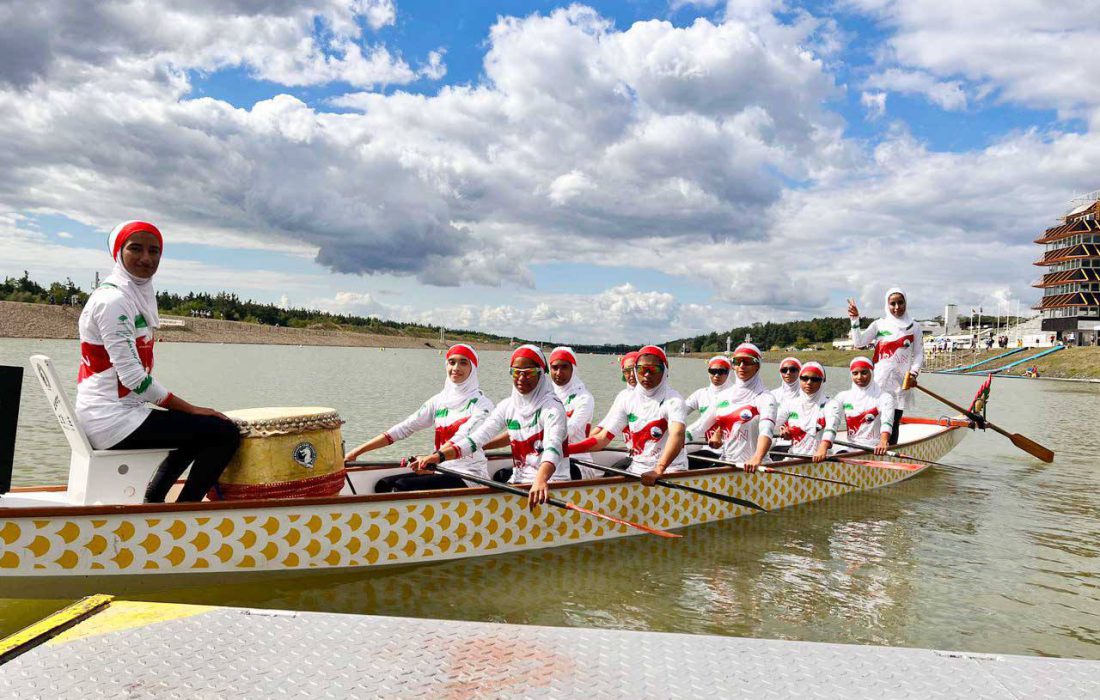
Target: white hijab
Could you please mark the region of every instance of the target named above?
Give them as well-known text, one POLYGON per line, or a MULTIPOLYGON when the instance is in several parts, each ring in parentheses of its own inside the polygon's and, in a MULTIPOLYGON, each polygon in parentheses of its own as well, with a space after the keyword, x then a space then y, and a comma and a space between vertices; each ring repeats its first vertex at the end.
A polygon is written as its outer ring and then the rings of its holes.
POLYGON ((706 389, 708 400, 712 400, 720 392, 730 387, 733 375, 733 369, 728 358, 722 355, 718 355, 709 359, 707 364, 708 374, 714 363, 721 361, 729 371, 721 383, 716 385, 708 380, 706 389))
POLYGON ((890 296, 897 294, 901 295, 908 301, 907 295, 898 287, 892 287, 886 293, 884 301, 884 315, 879 324, 898 335, 905 331, 910 330, 914 322, 908 312, 908 303, 906 308, 906 313, 899 317, 894 315, 890 309, 889 300, 890 296))
POLYGON ((565 346, 559 346, 552 351, 551 358, 559 351, 563 351, 570 357, 570 362, 573 366, 573 371, 570 379, 565 385, 561 386, 551 383, 555 394, 564 404, 570 395, 579 395, 590 393, 579 376, 579 368, 576 359, 576 355, 572 348, 565 346))
MULTIPOLYGON (((818 384, 818 390, 812 394, 808 394, 799 387, 798 390, 798 405, 802 410, 803 415, 809 415, 811 410, 815 407, 821 405, 828 398, 824 388, 826 381, 826 376, 824 368, 819 362, 811 361, 802 366, 802 371, 809 369, 816 369, 822 375, 822 382, 818 384)), ((800 379, 797 383, 801 384, 800 379)))
MULTIPOLYGON (((859 387, 853 379, 850 390, 853 394, 853 398, 858 399, 868 398, 872 400, 876 399, 883 393, 878 383, 872 378, 866 387, 859 387)), ((861 356, 853 359, 850 363, 850 368, 858 361, 862 361, 870 365, 872 364, 869 358, 861 356)))
POLYGON ((734 370, 733 382, 723 393, 723 398, 729 401, 734 406, 740 406, 750 403, 758 396, 768 391, 761 377, 760 364, 753 378, 747 381, 743 381, 737 377, 734 370))
POLYGON ((457 344, 448 349, 446 359, 455 355, 466 357, 470 362, 471 371, 465 380, 460 383, 453 382, 446 370, 446 360, 445 361, 445 379, 443 389, 438 395, 438 400, 441 407, 454 410, 463 406, 472 398, 481 395, 479 383, 477 354, 471 346, 464 344, 457 344))
POLYGON ((639 350, 639 355, 635 362, 635 372, 636 384, 634 391, 642 396, 660 403, 673 395, 674 391, 669 384, 670 369, 667 356, 661 349, 655 346, 645 346, 639 350), (651 389, 646 389, 642 384, 636 369, 642 355, 654 355, 661 359, 664 369, 659 384, 651 389))
POLYGON ((537 357, 536 361, 540 366, 541 371, 538 383, 534 389, 528 394, 522 394, 513 385, 511 393, 512 403, 516 408, 521 424, 525 425, 532 421, 536 412, 553 404, 562 405, 552 389, 552 382, 548 376, 546 359, 541 349, 534 345, 528 344, 519 347, 513 352, 512 361, 518 356, 526 356, 528 352, 533 352, 537 357))
POLYGON ((108 242, 110 251, 119 251, 115 255, 115 263, 111 273, 104 279, 104 283, 110 284, 117 288, 127 300, 134 304, 150 329, 159 328, 159 316, 155 290, 152 284, 152 277, 142 278, 132 275, 123 265, 121 248, 125 245, 125 240, 117 241, 121 233, 127 238, 143 228, 132 226, 141 222, 129 221, 121 223, 110 233, 108 242))
MULTIPOLYGON (((802 393, 799 382, 797 375, 794 381, 789 383, 785 381, 782 374, 780 374, 781 382, 777 390, 780 398, 784 399, 795 398, 802 393)), ((801 369, 801 363, 797 358, 791 357, 786 357, 780 363, 780 369, 784 364, 793 363, 801 369)))

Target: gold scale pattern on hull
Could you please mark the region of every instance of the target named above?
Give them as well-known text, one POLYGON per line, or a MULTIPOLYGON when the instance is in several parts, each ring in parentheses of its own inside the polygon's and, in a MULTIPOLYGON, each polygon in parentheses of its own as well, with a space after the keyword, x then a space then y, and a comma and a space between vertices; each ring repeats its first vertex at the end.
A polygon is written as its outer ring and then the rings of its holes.
MULTIPOLYGON (((261 508, 53 517, 0 517, 0 574, 7 576, 46 576, 221 572, 365 567, 463 558, 632 535, 638 532, 579 513, 544 506, 534 515, 526 510, 525 501, 511 494, 492 493, 459 497, 291 506, 268 504, 261 508)), ((892 484, 923 472, 826 463, 806 469, 809 474, 852 482, 856 487, 771 474, 719 473, 685 478, 684 483, 708 490, 742 496, 773 510, 843 494, 892 484)), ((577 504, 666 530, 754 513, 749 509, 677 490, 625 483, 554 490, 554 495, 577 504)), ((963 429, 949 430, 904 448, 915 457, 933 460, 943 456, 962 439, 963 429)))

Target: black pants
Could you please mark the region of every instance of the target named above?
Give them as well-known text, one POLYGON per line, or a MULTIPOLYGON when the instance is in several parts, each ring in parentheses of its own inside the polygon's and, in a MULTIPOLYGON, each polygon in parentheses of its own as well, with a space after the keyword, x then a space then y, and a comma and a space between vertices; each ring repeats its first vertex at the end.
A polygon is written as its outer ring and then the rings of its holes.
POLYGON ((163 503, 169 490, 186 468, 190 465, 191 471, 176 502, 199 502, 213 486, 240 445, 241 438, 237 425, 213 416, 201 416, 175 411, 154 410, 136 430, 116 445, 112 449, 138 449, 175 448, 162 463, 147 486, 145 503, 163 503))
POLYGON ((427 490, 442 489, 467 488, 467 484, 460 478, 447 474, 421 474, 409 473, 384 477, 376 483, 374 490, 378 493, 401 492, 427 490))
POLYGON ((896 445, 899 440, 901 421, 903 413, 903 410, 899 409, 895 409, 894 414, 894 421, 891 434, 889 441, 889 445, 896 445))

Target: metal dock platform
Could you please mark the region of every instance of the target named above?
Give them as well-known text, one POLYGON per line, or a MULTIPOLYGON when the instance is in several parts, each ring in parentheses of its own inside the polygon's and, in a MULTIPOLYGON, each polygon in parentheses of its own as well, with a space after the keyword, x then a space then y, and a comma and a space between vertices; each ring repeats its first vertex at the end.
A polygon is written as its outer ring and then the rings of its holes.
POLYGON ((940 697, 981 698, 1100 698, 1100 662, 696 635, 548 627, 116 601, 94 595, 0 642, 0 696, 16 698, 68 698, 381 697, 478 698, 482 697, 689 698, 775 697, 866 698, 940 697))

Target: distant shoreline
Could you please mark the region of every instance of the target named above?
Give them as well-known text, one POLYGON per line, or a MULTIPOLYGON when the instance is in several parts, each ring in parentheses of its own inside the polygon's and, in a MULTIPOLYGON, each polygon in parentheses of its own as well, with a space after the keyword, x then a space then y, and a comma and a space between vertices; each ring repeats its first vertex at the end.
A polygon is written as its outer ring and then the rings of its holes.
MULTIPOLYGON (((222 320, 167 316, 163 316, 161 321, 182 322, 183 326, 161 325, 156 334, 158 342, 215 343, 251 344, 441 349, 448 343, 442 343, 437 339, 398 334, 388 335, 324 329, 292 328, 222 320)), ((0 301, 0 337, 40 339, 79 339, 77 323, 81 310, 75 307, 0 301)), ((463 340, 456 338, 453 342, 468 342, 478 349, 499 350, 510 349, 506 344, 463 340)))
MULTIPOLYGON (((157 330, 158 342, 217 343, 283 345, 442 349, 452 342, 468 342, 479 350, 511 350, 507 344, 470 341, 457 337, 442 343, 436 338, 398 334, 388 335, 324 329, 292 328, 222 320, 164 316, 162 320, 183 322, 183 327, 163 326, 157 330)), ((80 309, 75 307, 0 301, 0 338, 57 339, 79 339, 77 325, 80 309)), ((1005 375, 1022 375, 1026 365, 1037 365, 1042 379, 1089 381, 1100 380, 1100 347, 1073 347, 1008 370, 1005 375)), ((862 352, 829 347, 816 351, 765 351, 764 362, 777 363, 787 356, 794 356, 803 361, 816 360, 829 367, 846 367, 849 361, 862 352)), ((973 362, 1004 350, 996 349, 987 353, 958 353, 958 362, 973 362)), ((713 353, 691 353, 686 358, 708 359, 713 353)))

